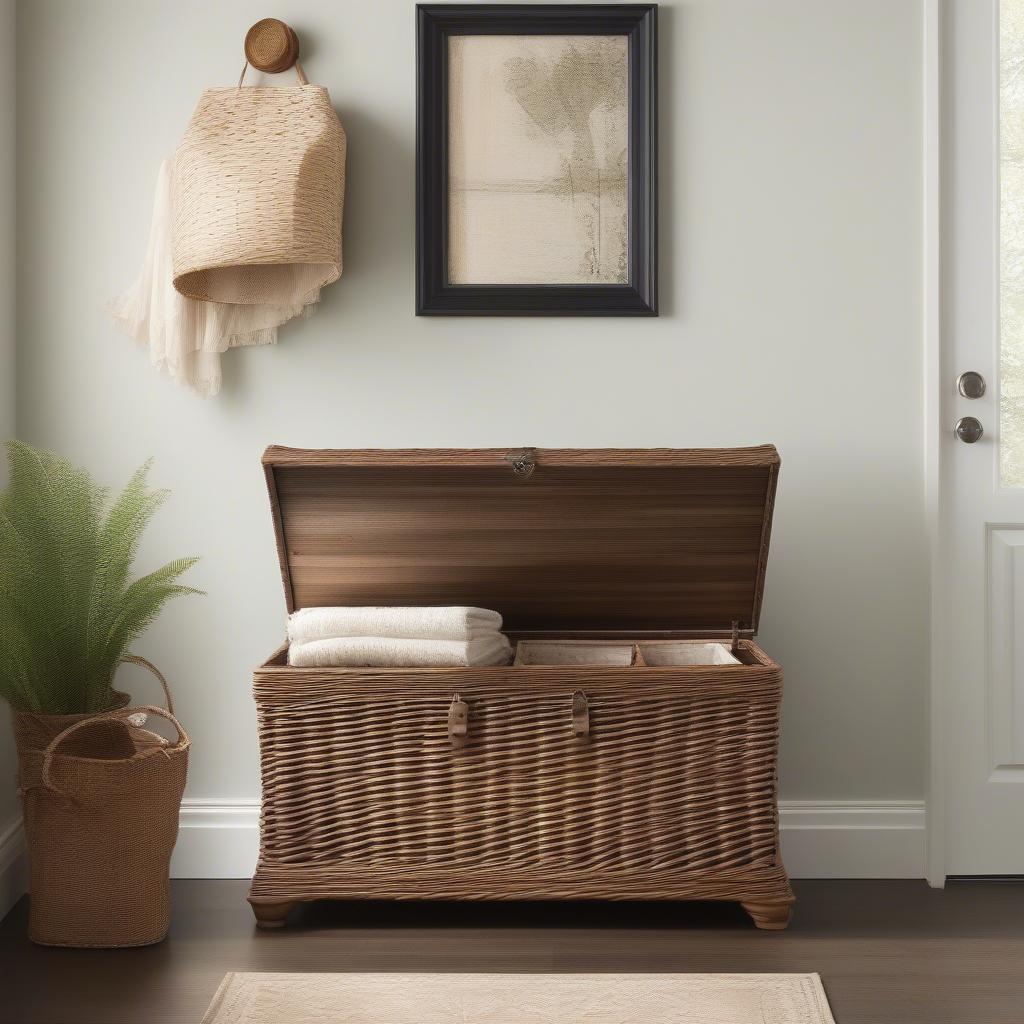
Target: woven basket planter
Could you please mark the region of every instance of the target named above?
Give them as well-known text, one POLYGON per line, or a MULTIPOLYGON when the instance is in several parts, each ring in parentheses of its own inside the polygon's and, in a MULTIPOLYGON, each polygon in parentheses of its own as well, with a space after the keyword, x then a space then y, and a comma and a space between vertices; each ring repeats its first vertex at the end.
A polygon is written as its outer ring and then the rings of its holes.
POLYGON ((300 307, 315 300, 320 288, 338 278, 342 270, 341 233, 345 180, 346 135, 323 87, 305 84, 294 87, 209 88, 201 97, 172 163, 172 233, 174 284, 179 292, 194 299, 234 303, 300 307))
MULTIPOLYGON (((11 722, 19 764, 19 777, 38 776, 45 749, 60 734, 73 725, 96 717, 97 713, 54 715, 19 711, 11 709, 11 722)), ((103 714, 125 708, 130 702, 130 695, 114 690, 114 699, 103 714)))
POLYGON ((13 712, 12 719, 17 745, 30 878, 29 937, 38 944, 81 947, 119 947, 149 945, 165 937, 170 919, 169 864, 177 833, 179 809, 186 778, 189 739, 171 711, 151 706, 134 708, 124 707, 98 715, 50 716, 13 712), (147 729, 135 727, 127 719, 139 711, 168 719, 179 733, 172 745, 147 729))

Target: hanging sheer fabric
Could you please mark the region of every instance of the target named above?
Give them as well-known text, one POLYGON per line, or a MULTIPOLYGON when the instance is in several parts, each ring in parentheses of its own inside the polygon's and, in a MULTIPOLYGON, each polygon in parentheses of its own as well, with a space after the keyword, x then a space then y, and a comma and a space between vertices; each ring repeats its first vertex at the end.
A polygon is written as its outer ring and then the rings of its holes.
POLYGON ((220 355, 232 347, 276 343, 278 325, 294 317, 311 313, 319 296, 286 306, 203 301, 184 296, 174 288, 171 249, 171 187, 172 161, 165 161, 160 168, 154 200, 151 232, 144 264, 137 283, 108 306, 111 316, 135 340, 148 346, 153 365, 205 397, 218 394, 222 382, 220 355))
POLYGON ((221 388, 220 355, 231 347, 275 343, 278 326, 295 317, 309 315, 318 303, 321 288, 341 276, 341 233, 346 137, 325 89, 309 85, 297 64, 300 86, 284 88, 233 88, 205 90, 176 152, 159 170, 147 257, 137 283, 108 307, 112 316, 134 339, 149 346, 152 363, 204 396, 215 395, 221 388))

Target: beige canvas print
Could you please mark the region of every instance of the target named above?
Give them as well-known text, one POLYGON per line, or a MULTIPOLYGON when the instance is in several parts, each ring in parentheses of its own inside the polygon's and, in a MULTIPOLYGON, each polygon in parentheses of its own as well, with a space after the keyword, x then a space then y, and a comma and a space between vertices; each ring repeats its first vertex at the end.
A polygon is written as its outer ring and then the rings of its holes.
POLYGON ((452 36, 449 41, 449 198, 448 275, 451 284, 627 284, 628 61, 626 36, 480 36, 452 36))

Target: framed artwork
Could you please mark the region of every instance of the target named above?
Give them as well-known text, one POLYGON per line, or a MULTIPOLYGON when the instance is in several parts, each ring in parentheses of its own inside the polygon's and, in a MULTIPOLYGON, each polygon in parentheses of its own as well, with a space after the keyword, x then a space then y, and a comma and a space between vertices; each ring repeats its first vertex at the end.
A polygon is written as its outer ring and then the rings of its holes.
POLYGON ((416 311, 418 315, 657 315, 656 150, 656 4, 596 5, 427 4, 418 6, 417 124, 416 311))

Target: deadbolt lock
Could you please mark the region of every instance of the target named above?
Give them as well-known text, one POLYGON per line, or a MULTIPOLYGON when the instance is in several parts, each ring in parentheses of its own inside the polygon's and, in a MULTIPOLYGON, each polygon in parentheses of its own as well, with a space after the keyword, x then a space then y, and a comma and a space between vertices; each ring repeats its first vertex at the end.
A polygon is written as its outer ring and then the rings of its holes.
POLYGON ((963 397, 970 399, 979 399, 986 393, 986 383, 984 377, 976 371, 966 371, 957 377, 957 391, 963 397))

